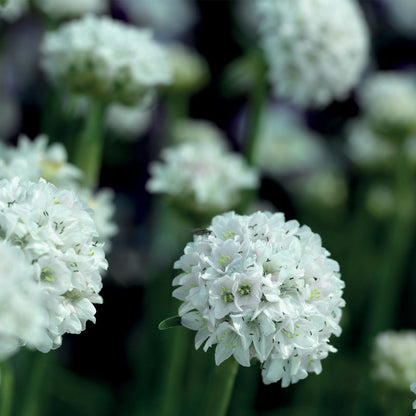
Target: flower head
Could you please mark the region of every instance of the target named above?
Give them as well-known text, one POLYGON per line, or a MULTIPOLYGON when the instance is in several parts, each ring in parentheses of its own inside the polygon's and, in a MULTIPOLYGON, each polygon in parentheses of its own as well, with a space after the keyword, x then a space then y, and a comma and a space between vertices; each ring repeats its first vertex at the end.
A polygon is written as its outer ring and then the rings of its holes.
POLYGON ((174 198, 176 202, 190 210, 202 213, 215 213, 235 207, 241 200, 241 190, 256 188, 258 181, 258 177, 256 171, 248 166, 240 155, 230 152, 222 145, 214 142, 210 143, 202 142, 186 142, 173 147, 163 149, 161 157, 163 162, 153 162, 150 166, 151 177, 147 184, 147 189, 154 193, 164 193, 174 198))
POLYGON ((7 2, 6 5, 0 5, 0 20, 3 19, 9 22, 13 22, 19 19, 27 10, 29 5, 27 0, 13 0, 7 2))
POLYGON ((381 333, 376 337, 372 355, 373 363, 373 377, 380 382, 395 390, 408 391, 410 385, 416 378, 416 331, 406 330, 408 331, 388 331, 381 333))
POLYGON ((71 190, 60 190, 53 185, 42 180, 36 183, 16 178, 9 180, 5 179, 0 181, 0 239, 20 248, 29 264, 35 268, 35 281, 41 285, 44 297, 43 305, 48 314, 48 336, 34 345, 41 351, 46 352, 61 345, 63 333, 79 333, 84 329, 88 320, 95 322, 95 308, 93 304, 102 302, 99 292, 102 286, 101 275, 107 266, 102 246, 97 243, 97 231, 90 212, 71 190))
POLYGON ((277 95, 292 98, 298 105, 321 107, 326 105, 334 99, 344 99, 360 78, 368 58, 368 31, 359 7, 354 0, 339 0, 335 8, 332 0, 259 0, 254 2, 260 19, 259 27, 260 41, 269 65, 269 79, 277 95))
POLYGON ((46 35, 41 47, 43 55, 42 66, 49 77, 60 82, 74 92, 83 94, 107 101, 114 101, 129 105, 145 102, 150 98, 156 87, 167 84, 171 82, 171 69, 163 47, 156 42, 148 30, 142 30, 104 16, 100 17, 88 15, 81 19, 63 24, 59 29, 46 35))
POLYGON ((48 324, 48 315, 44 305, 44 298, 42 286, 36 279, 36 267, 30 263, 23 253, 21 248, 13 245, 9 242, 2 240, 0 244, 0 355, 0 361, 5 360, 18 350, 22 345, 32 347, 48 340, 47 328, 48 324))
POLYGON ((340 278, 338 263, 328 257, 329 253, 322 247, 320 237, 305 226, 300 226, 297 221, 285 221, 283 213, 259 212, 247 216, 241 216, 231 212, 214 217, 205 234, 197 236, 185 247, 184 254, 173 266, 183 272, 172 281, 177 286, 172 295, 183 302, 179 309, 183 326, 197 331, 194 344, 197 349, 204 343, 204 350, 216 344, 215 356, 217 365, 232 355, 242 366, 249 366, 253 358, 261 362, 263 381, 267 384, 281 380, 284 387, 306 377, 309 372, 319 373, 321 369, 321 360, 336 349, 329 344, 330 334, 340 335, 339 322, 343 305, 342 292, 344 284, 340 278))
POLYGON ((45 0, 34 0, 38 8, 48 16, 59 19, 66 18, 72 18, 81 16, 88 13, 101 13, 107 11, 109 2, 106 0, 75 0, 67 1, 45 0))

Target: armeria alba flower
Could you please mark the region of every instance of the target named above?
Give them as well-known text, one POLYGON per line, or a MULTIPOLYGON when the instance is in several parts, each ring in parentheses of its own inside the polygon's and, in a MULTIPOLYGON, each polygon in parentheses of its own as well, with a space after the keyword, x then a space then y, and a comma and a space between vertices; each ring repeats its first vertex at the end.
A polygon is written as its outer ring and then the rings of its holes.
POLYGON ((379 334, 375 340, 372 357, 373 361, 373 377, 380 382, 394 389, 404 391, 408 391, 409 386, 416 378, 416 331, 410 330, 403 330, 401 331, 387 331, 379 334))
POLYGON ((160 36, 166 38, 177 37, 187 32, 196 22, 198 18, 198 10, 195 2, 187 0, 119 0, 119 2, 125 10, 129 20, 134 23, 140 26, 152 28, 160 36))
POLYGON ((171 82, 171 69, 164 48, 153 39, 150 31, 133 27, 105 16, 100 17, 88 15, 81 19, 63 24, 55 31, 47 33, 41 46, 42 56, 42 66, 48 76, 73 92, 87 95, 105 101, 115 101, 127 105, 132 105, 147 102, 154 92, 156 87, 167 84, 171 82))
POLYGON ((217 213, 234 207, 241 202, 241 192, 246 189, 254 189, 258 183, 258 175, 256 171, 247 165, 241 155, 229 152, 224 146, 216 143, 194 142, 187 142, 173 147, 162 149, 161 162, 153 162, 149 168, 151 177, 146 186, 149 192, 167 194, 186 209, 206 214, 213 212, 217 213))
MULTIPOLYGON (((410 390, 414 393, 416 394, 416 382, 413 382, 410 386, 410 390)), ((415 409, 416 409, 416 400, 415 400, 412 405, 412 408, 415 409)))
POLYGON ((107 11, 109 7, 109 0, 75 0, 67 1, 45 0, 35 0, 36 6, 44 13, 48 16, 55 19, 72 18, 78 17, 88 13, 103 13, 107 11))
POLYGON ((27 0, 9 0, 4 6, 0 4, 0 20, 4 20, 9 22, 13 22, 19 19, 28 9, 29 5, 27 0))
POLYGON ((182 301, 179 311, 184 327, 197 331, 194 344, 197 349, 204 343, 204 351, 216 344, 215 357, 217 366, 232 355, 242 366, 249 366, 253 358, 261 362, 263 382, 267 384, 282 380, 283 388, 306 377, 309 372, 321 373, 321 360, 337 350, 328 343, 331 334, 340 335, 341 308, 346 304, 342 298, 343 282, 340 278, 338 263, 328 257, 330 253, 322 247, 320 237, 305 226, 300 226, 297 221, 285 221, 283 213, 258 212, 247 217, 230 212, 214 217, 211 224, 203 235, 194 235, 194 242, 188 243, 181 258, 173 266, 183 272, 173 280, 173 285, 177 286, 172 295, 182 301))
POLYGON ((402 133, 407 134, 416 131, 416 78, 408 74, 395 71, 385 71, 376 73, 366 79, 359 91, 359 102, 366 116, 376 129, 387 134, 402 133))
POLYGON ((20 247, 14 246, 9 242, 2 240, 0 246, 0 361, 5 360, 18 351, 21 346, 32 347, 45 342, 49 338, 47 333, 48 315, 44 305, 44 293, 43 288, 36 276, 36 267, 29 262, 20 247))
POLYGON ((98 234, 90 212, 71 190, 60 190, 53 185, 42 180, 36 183, 16 178, 9 180, 5 179, 0 181, 0 239, 21 248, 29 264, 35 265, 35 280, 41 284, 45 297, 44 306, 48 313, 48 338, 33 345, 41 351, 46 352, 61 345, 63 333, 79 333, 85 329, 87 321, 95 322, 95 303, 101 303, 102 299, 99 293, 102 286, 101 274, 108 268, 102 246, 96 242, 98 234))
POLYGON ((368 59, 369 38, 368 30, 361 11, 355 0, 338 0, 335 8, 332 0, 255 0, 254 5, 260 18, 259 27, 260 42, 269 66, 269 79, 276 95, 290 98, 299 105, 319 107, 327 105, 334 99, 344 99, 359 80, 368 59))

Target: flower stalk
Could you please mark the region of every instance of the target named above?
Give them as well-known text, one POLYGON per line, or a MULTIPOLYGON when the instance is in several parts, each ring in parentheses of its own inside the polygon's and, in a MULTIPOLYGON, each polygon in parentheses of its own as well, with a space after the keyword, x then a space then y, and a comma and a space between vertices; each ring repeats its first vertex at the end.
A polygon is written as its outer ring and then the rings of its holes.
POLYGON ((13 399, 14 389, 14 379, 12 371, 8 362, 0 363, 0 416, 7 416, 11 415, 13 399))

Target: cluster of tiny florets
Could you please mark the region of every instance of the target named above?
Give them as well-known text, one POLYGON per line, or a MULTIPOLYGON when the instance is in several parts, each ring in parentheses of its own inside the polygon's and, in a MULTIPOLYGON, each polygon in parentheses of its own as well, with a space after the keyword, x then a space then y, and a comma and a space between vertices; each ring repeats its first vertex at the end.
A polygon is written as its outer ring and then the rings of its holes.
POLYGON ((327 105, 334 99, 344 99, 359 80, 368 59, 368 31, 359 7, 354 0, 338 0, 335 8, 332 0, 255 0, 254 4, 259 18, 259 28, 260 42, 269 66, 269 79, 276 94, 293 99, 298 105, 320 107, 327 105))
POLYGON ((281 380, 284 387, 306 377, 309 372, 319 373, 321 369, 321 360, 336 349, 328 343, 331 334, 339 335, 341 331, 339 322, 344 301, 342 297, 343 282, 340 278, 338 263, 328 257, 330 253, 322 247, 320 237, 305 226, 300 226, 297 221, 285 221, 283 213, 259 212, 247 216, 241 216, 231 212, 214 217, 210 226, 185 247, 184 255, 175 263, 175 267, 183 272, 174 279, 173 285, 177 286, 172 295, 182 301, 179 311, 184 326, 196 331, 195 347, 199 348, 203 343, 205 350, 216 344, 215 356, 217 366, 232 355, 242 366, 249 366, 253 358, 261 362, 263 381, 267 384, 281 380))

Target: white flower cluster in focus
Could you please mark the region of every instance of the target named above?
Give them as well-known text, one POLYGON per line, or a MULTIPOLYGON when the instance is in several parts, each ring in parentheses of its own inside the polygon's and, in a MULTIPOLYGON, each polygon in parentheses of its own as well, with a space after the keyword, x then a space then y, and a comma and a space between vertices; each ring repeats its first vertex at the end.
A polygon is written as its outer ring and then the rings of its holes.
POLYGON ((102 13, 107 11, 109 4, 109 0, 73 0, 69 1, 55 0, 35 0, 36 4, 42 12, 49 16, 57 19, 78 17, 88 13, 102 13))
POLYGON ((24 255, 21 249, 13 246, 9 242, 2 240, 0 244, 0 316, 0 361, 6 360, 23 345, 30 347, 42 343, 47 337, 48 315, 43 305, 43 292, 42 287, 36 279, 35 268, 24 255))
POLYGON ((81 19, 63 24, 55 31, 47 33, 41 46, 43 68, 51 79, 58 81, 72 91, 106 101, 115 101, 127 105, 131 105, 148 102, 154 93, 155 87, 171 83, 172 76, 171 69, 164 48, 153 39, 150 31, 133 27, 105 16, 99 17, 92 15, 87 15, 81 19))
POLYGON ((161 155, 162 162, 153 162, 149 168, 151 177, 147 184, 147 190, 153 193, 164 193, 172 197, 180 204, 189 210, 204 213, 216 213, 233 208, 241 202, 241 191, 256 188, 259 179, 256 171, 245 163, 241 155, 228 151, 224 145, 213 142, 186 142, 173 147, 163 149, 161 155))
POLYGON ((396 71, 385 71, 383 72, 378 72, 367 78, 360 89, 359 100, 362 109, 369 120, 376 128, 383 132, 401 132, 408 133, 412 131, 416 131, 416 77, 396 71))
POLYGON ((403 391, 408 391, 409 385, 416 380, 416 331, 406 330, 400 331, 388 331, 381 333, 376 337, 372 355, 373 363, 373 377, 382 383, 392 388, 403 391))
POLYGON ((282 380, 283 388, 306 377, 309 372, 321 373, 321 360, 337 350, 329 344, 329 336, 341 334, 339 322, 345 302, 342 298, 343 282, 340 278, 338 263, 328 257, 330 253, 322 247, 320 237, 305 226, 300 226, 297 221, 285 221, 283 213, 258 212, 248 216, 241 216, 231 212, 214 217, 211 224, 204 235, 196 235, 193 242, 187 244, 182 257, 173 266, 184 271, 174 279, 173 285, 180 286, 174 290, 173 296, 183 301, 178 311, 184 326, 196 331, 195 347, 199 348, 204 343, 204 350, 216 344, 215 357, 217 366, 232 355, 242 366, 250 366, 250 360, 254 358, 261 362, 263 382, 267 384, 282 380))
POLYGON ((130 21, 141 26, 153 28, 160 36, 167 38, 180 36, 187 31, 196 23, 198 16, 198 11, 195 2, 187 0, 118 0, 124 8, 130 21))
POLYGON ((28 7, 28 0, 9 0, 6 5, 0 5, 0 20, 2 19, 9 22, 13 22, 17 20, 27 11, 28 7))
POLYGON ((60 190, 53 185, 42 180, 37 183, 15 178, 11 180, 0 180, 0 238, 21 250, 29 265, 33 267, 34 282, 41 286, 43 294, 42 306, 48 314, 47 334, 42 340, 32 340, 31 344, 41 351, 46 352, 61 345, 63 333, 79 333, 85 329, 87 321, 95 322, 95 303, 101 303, 102 299, 99 293, 102 286, 101 275, 107 267, 102 246, 96 242, 98 234, 93 220, 89 211, 71 190, 60 190))
POLYGON ((293 99, 297 104, 306 107, 321 107, 327 105, 334 99, 344 99, 359 80, 368 60, 369 37, 368 30, 361 11, 355 0, 338 0, 335 8, 332 0, 255 0, 254 5, 260 18, 259 25, 260 42, 269 66, 269 79, 276 94, 293 99))

